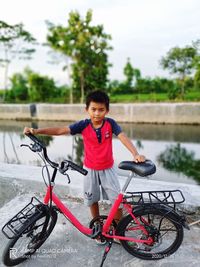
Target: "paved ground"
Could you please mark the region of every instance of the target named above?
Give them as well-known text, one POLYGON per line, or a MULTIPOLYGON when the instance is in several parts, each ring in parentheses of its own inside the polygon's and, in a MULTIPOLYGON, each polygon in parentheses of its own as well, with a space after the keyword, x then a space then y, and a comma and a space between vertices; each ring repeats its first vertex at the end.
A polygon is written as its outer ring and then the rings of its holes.
MULTIPOLYGON (((22 267, 33 267, 37 266, 42 267, 64 267, 68 266, 73 267, 78 267, 83 266, 94 267, 99 266, 104 248, 96 245, 94 241, 86 237, 80 233, 60 214, 58 222, 53 232, 49 238, 41 248, 41 251, 33 256, 33 258, 20 265, 22 267)), ((124 250, 120 245, 114 244, 107 258, 104 266, 109 267, 113 266, 120 267, 144 267, 148 266, 161 267, 178 267, 199 266, 200 258, 200 227, 196 226, 193 226, 190 231, 185 230, 185 237, 182 245, 175 254, 162 260, 148 262, 133 257, 124 250)), ((21 193, 16 196, 3 205, 0 209, 0 225, 2 226, 9 218, 23 207, 27 203, 28 203, 33 193, 30 189, 29 192, 21 190, 21 193)), ((81 222, 87 225, 90 219, 88 208, 86 207, 80 202, 69 199, 65 201, 75 215, 79 218, 81 222)), ((7 241, 7 240, 1 232, 0 235, 0 253, 1 255, 7 241)), ((106 209, 101 212, 106 213, 106 209)), ((4 266, 1 261, 0 266, 4 266)))

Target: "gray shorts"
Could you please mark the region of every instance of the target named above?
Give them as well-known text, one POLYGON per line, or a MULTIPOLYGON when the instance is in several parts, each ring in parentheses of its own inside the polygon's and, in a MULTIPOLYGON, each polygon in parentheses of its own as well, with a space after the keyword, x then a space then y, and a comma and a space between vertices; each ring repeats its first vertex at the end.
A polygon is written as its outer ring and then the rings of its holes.
POLYGON ((94 203, 99 201, 102 193, 102 195, 103 199, 108 200, 110 200, 113 204, 117 196, 120 192, 120 185, 118 180, 118 176, 116 172, 114 167, 108 169, 102 170, 93 170, 88 168, 84 166, 84 168, 88 170, 88 174, 84 178, 84 201, 87 206, 91 206, 94 203))

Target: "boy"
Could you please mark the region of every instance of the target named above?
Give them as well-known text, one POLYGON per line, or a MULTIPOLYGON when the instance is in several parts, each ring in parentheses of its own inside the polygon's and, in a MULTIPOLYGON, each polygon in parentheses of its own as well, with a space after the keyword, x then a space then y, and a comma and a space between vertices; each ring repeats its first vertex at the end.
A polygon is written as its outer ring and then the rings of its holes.
MULTIPOLYGON (((65 127, 44 128, 36 129, 24 127, 24 133, 52 135, 76 134, 81 133, 83 137, 84 149, 84 168, 88 169, 88 173, 84 180, 84 195, 85 201, 89 207, 93 218, 99 215, 99 207, 98 202, 100 199, 100 184, 102 190, 103 198, 108 199, 113 203, 120 191, 120 187, 115 170, 113 167, 114 159, 113 161, 112 144, 112 134, 114 133, 133 155, 133 160, 137 162, 141 162, 145 161, 145 157, 139 154, 130 140, 122 131, 120 127, 113 119, 105 117, 109 111, 109 98, 106 93, 99 91, 94 91, 87 96, 86 103, 86 110, 89 115, 90 119, 85 119, 65 127)), ((115 219, 119 221, 122 215, 122 210, 118 209, 115 219)))

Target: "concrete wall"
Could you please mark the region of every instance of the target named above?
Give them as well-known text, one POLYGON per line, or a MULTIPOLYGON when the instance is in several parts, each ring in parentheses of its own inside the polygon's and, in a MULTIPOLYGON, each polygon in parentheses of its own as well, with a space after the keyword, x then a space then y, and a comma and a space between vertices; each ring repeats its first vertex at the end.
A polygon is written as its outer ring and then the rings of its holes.
POLYGON ((85 111, 85 105, 77 104, 37 104, 37 116, 38 120, 49 120, 71 121, 80 120, 86 117, 87 115, 87 113, 85 111))
POLYGON ((189 124, 200 124, 200 103, 143 103, 138 104, 126 104, 122 105, 118 104, 113 104, 111 110, 110 114, 114 117, 119 121, 125 122, 148 123, 156 123, 189 124))
MULTIPOLYGON (((141 103, 137 104, 111 104, 110 108, 110 112, 108 116, 110 116, 120 122, 150 123, 159 123, 182 124, 200 124, 200 103, 141 103)), ((28 104, 24 105, 14 104, 0 104, 0 119, 28 120, 42 120, 73 121, 82 119, 88 116, 85 110, 85 105, 77 104, 72 105, 68 104, 28 104)))
POLYGON ((32 118, 31 119, 30 105, 28 104, 0 104, 0 119, 7 120, 31 120, 32 118))

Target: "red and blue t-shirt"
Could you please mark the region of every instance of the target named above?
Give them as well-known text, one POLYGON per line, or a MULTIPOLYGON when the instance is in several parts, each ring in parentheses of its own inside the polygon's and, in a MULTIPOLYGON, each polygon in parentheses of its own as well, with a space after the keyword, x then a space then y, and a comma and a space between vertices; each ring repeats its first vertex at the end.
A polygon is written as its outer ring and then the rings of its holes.
POLYGON ((116 122, 116 121, 110 118, 105 118, 101 127, 96 129, 94 128, 90 119, 82 120, 71 125, 69 127, 72 135, 78 134, 82 134, 83 138, 84 148, 84 165, 90 169, 99 170, 107 169, 112 167, 114 162, 113 158, 112 145, 112 134, 115 134, 117 136, 122 132, 121 128, 116 122))

